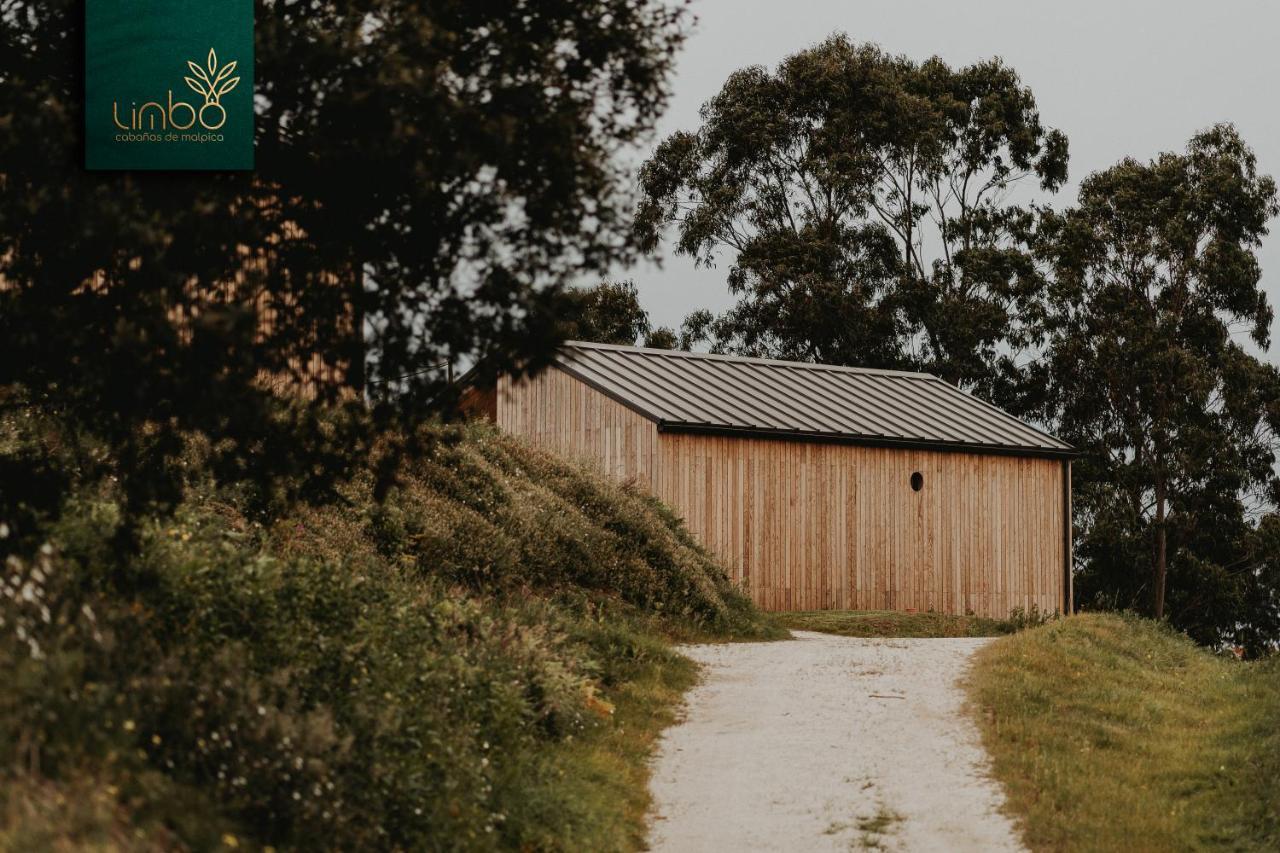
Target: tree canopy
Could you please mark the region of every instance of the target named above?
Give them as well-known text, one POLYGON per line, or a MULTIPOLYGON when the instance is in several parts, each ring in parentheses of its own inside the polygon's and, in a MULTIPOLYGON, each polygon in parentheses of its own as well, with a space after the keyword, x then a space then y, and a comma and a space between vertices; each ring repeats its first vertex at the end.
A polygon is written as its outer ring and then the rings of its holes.
MULTIPOLYGON (((673 55, 684 34, 686 11, 656 0, 552 0, 529 5, 377 0, 362 4, 262 2, 256 10, 256 169, 255 173, 86 173, 81 164, 82 5, 65 0, 0 2, 0 118, 0 143, 0 388, 16 384, 116 447, 140 501, 164 496, 162 472, 173 458, 178 429, 233 439, 217 444, 228 475, 263 477, 288 462, 293 477, 325 466, 299 459, 308 447, 322 446, 319 427, 265 417, 273 403, 260 375, 299 377, 313 353, 321 353, 359 389, 366 379, 383 416, 419 413, 441 399, 449 362, 470 358, 495 371, 537 366, 556 342, 555 294, 568 282, 604 271, 633 253, 624 171, 613 155, 649 129, 665 103, 673 55)), ((315 388, 321 403, 342 398, 335 384, 315 388)))
POLYGON ((1254 526, 1263 512, 1274 513, 1280 493, 1275 467, 1280 411, 1280 372, 1232 337, 1246 331, 1257 349, 1268 347, 1272 310, 1260 285, 1259 244, 1279 206, 1273 178, 1258 174, 1254 154, 1229 124, 1198 133, 1181 153, 1166 153, 1147 163, 1128 159, 1083 181, 1077 207, 1044 218, 1041 246, 1053 272, 1043 318, 1043 355, 1035 371, 1046 384, 1045 414, 1062 436, 1087 452, 1076 468, 1075 497, 1083 535, 1078 547, 1086 562, 1078 585, 1086 603, 1144 608, 1207 641, 1280 636, 1280 576, 1275 562, 1276 516, 1254 526))
POLYGON ((672 227, 676 250, 707 266, 728 254, 727 283, 740 301, 720 318, 703 312, 691 316, 687 330, 719 350, 841 364, 924 368, 965 387, 989 384, 1024 338, 1020 310, 1042 286, 1026 244, 1034 219, 1031 209, 1011 202, 1012 188, 1030 179, 1047 192, 1059 187, 1067 175, 1066 136, 1042 125, 1032 92, 998 59, 955 69, 936 57, 921 63, 837 36, 785 59, 774 73, 758 65, 735 72, 701 111, 701 127, 666 137, 642 170, 636 229, 644 246, 652 249, 672 227))
POLYGON ((565 337, 569 339, 611 344, 630 345, 642 344, 649 347, 668 349, 676 349, 678 341, 673 330, 665 327, 654 327, 647 312, 641 304, 636 286, 632 281, 604 281, 592 287, 568 289, 564 295, 564 304, 558 313, 566 324, 565 337))

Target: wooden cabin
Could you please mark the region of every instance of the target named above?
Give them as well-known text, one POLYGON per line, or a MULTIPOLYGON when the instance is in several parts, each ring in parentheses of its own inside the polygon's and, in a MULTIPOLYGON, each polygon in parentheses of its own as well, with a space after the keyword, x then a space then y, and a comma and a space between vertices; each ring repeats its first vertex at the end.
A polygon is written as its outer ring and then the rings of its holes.
POLYGON ((495 390, 473 394, 470 403, 507 431, 562 455, 589 460, 614 476, 640 484, 672 506, 757 603, 768 610, 854 609, 934 611, 1005 618, 1015 608, 1069 612, 1071 597, 1071 459, 1077 454, 1069 445, 934 377, 925 374, 572 342, 563 346, 550 369, 521 381, 501 376, 495 390))

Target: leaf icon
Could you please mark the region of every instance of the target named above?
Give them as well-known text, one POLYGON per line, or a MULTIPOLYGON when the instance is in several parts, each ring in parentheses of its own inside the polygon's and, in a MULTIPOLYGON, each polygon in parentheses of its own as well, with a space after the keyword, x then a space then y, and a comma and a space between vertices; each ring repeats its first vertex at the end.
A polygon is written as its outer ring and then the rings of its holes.
POLYGON ((211 85, 211 82, 204 69, 192 61, 188 61, 188 65, 194 75, 201 80, 207 85, 211 85))
POLYGON ((235 69, 237 65, 237 61, 231 61, 218 70, 216 77, 212 81, 214 85, 218 84, 222 80, 230 75, 235 69))
POLYGON ((235 88, 240 81, 240 77, 229 77, 237 67, 237 61, 231 61, 219 70, 215 49, 211 47, 207 56, 207 67, 203 68, 189 59, 187 63, 194 77, 184 77, 184 81, 191 89, 204 96, 208 104, 217 104, 220 97, 235 88))

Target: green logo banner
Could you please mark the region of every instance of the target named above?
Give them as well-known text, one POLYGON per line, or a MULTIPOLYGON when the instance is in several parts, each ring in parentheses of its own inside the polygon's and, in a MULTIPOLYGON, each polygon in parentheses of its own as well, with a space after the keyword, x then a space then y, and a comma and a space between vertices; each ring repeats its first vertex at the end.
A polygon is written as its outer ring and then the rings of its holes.
POLYGON ((85 61, 86 168, 103 170, 248 170, 253 168, 253 0, 86 0, 85 61))

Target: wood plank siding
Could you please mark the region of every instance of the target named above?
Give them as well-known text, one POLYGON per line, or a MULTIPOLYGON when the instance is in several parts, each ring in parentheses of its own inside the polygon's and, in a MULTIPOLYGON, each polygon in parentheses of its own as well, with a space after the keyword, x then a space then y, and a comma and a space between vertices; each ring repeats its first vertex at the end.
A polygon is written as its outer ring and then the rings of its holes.
POLYGON ((1004 617, 1015 607, 1059 610, 1063 600, 1063 465, 1058 460, 870 447, 856 445, 663 433, 659 435, 660 461, 655 492, 679 510, 704 544, 715 553, 762 607, 772 610, 849 609, 927 610, 1004 617), (910 477, 923 474, 922 490, 913 491, 910 477))
POLYGON ((652 490, 658 435, 655 423, 553 367, 530 379, 516 382, 506 376, 500 377, 497 389, 497 425, 509 433, 524 437, 536 445, 566 457, 588 460, 619 480, 633 480, 652 490))
POLYGON ((849 609, 913 609, 1004 617, 1015 607, 1062 610, 1069 536, 1064 527, 1069 490, 1067 463, 1057 459, 878 447, 829 442, 694 434, 659 430, 656 423, 554 367, 533 378, 517 382, 502 378, 497 389, 496 419, 499 427, 560 455, 589 460, 614 477, 637 481, 672 506, 758 604, 768 610, 849 609), (914 492, 910 477, 921 473, 924 487, 914 492))

